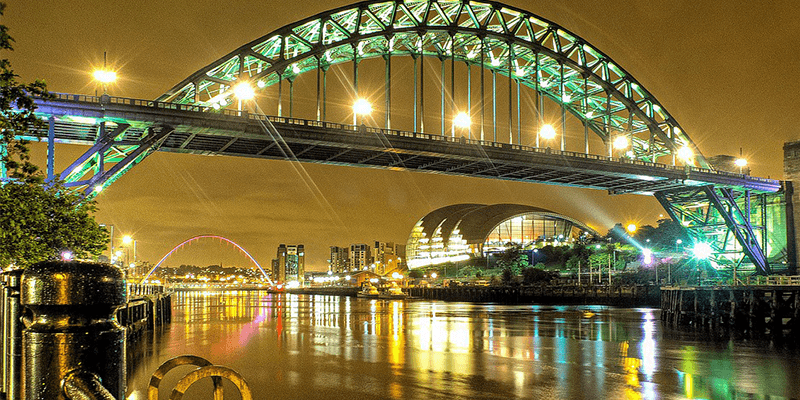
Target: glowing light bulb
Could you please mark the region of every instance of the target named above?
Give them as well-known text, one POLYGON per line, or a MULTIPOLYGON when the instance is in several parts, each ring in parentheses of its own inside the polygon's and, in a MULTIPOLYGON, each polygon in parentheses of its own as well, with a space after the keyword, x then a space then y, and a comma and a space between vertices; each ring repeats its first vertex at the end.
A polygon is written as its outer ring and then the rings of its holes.
POLYGON ((544 124, 540 130, 540 137, 541 137, 548 140, 552 139, 556 136, 556 132, 553 126, 549 124, 544 124))
POLYGON ((696 258, 701 259, 706 259, 710 257, 713 252, 713 250, 709 244, 702 242, 698 242, 693 249, 693 253, 696 258))
POLYGON ((692 149, 687 146, 684 146, 679 149, 677 153, 678 157, 685 161, 691 161, 693 156, 693 152, 692 149))
POLYGON ((356 114, 361 115, 369 115, 372 111, 372 107, 370 103, 366 99, 360 98, 354 104, 353 109, 356 114))
POLYGON ((457 127, 464 128, 469 128, 471 124, 471 119, 469 115, 465 112, 459 112, 454 119, 454 123, 457 127))
POLYGON ((94 70, 93 75, 94 79, 102 83, 110 83, 116 81, 116 74, 114 71, 106 70, 94 70))
POLYGON ((246 82, 241 82, 235 86, 233 90, 235 96, 241 100, 249 100, 254 98, 255 93, 252 87, 246 82))

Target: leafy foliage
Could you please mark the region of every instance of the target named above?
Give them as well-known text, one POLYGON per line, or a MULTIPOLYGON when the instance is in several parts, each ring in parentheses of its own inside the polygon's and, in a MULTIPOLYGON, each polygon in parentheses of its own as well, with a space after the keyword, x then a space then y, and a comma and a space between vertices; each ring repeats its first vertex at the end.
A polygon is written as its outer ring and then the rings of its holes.
POLYGON ((522 273, 523 279, 523 284, 529 285, 539 283, 546 283, 551 281, 558 273, 551 271, 545 271, 541 269, 530 267, 523 269, 522 273))
MULTIPOLYGON (((529 266, 528 258, 522 251, 520 245, 513 243, 508 243, 506 249, 502 252, 498 261, 498 266, 504 270, 509 270, 512 275, 519 275, 523 269, 529 266)), ((506 282, 505 278, 503 282, 506 282)), ((503 275, 505 276, 505 271, 503 275)))
MULTIPOLYGON (((12 265, 23 267, 39 261, 57 258, 62 250, 70 250, 78 259, 100 254, 108 240, 108 233, 95 222, 90 214, 95 211, 95 203, 82 201, 79 195, 68 192, 55 182, 43 187, 43 177, 30 159, 28 143, 15 139, 19 136, 29 135, 39 127, 41 123, 34 114, 36 107, 32 96, 50 97, 42 80, 26 84, 17 82, 18 75, 13 72, 9 59, 0 59, 0 151, 0 167, 7 172, 10 182, 0 183, 0 268, 12 265)), ((11 37, 6 26, 0 24, 0 50, 13 50, 11 37)), ((0 16, 4 12, 6 4, 0 2, 0 16)))
POLYGON ((42 185, 22 182, 11 182, 0 188, 0 266, 15 265, 23 268, 35 262, 58 258, 62 250, 69 250, 78 258, 86 258, 91 255, 95 256, 100 254, 108 240, 108 234, 105 229, 99 226, 90 214, 96 210, 94 204, 89 202, 82 203, 78 195, 59 190, 56 186, 48 188, 42 185))
MULTIPOLYGON (((19 76, 15 74, 8 59, 4 58, 0 60, 0 133, 0 162, 5 170, 8 177, 29 182, 41 182, 41 176, 36 174, 38 169, 30 160, 29 149, 26 142, 14 139, 18 136, 31 132, 40 127, 41 123, 34 114, 35 106, 32 96, 47 98, 53 97, 47 92, 45 83, 40 80, 30 83, 21 83, 17 80, 19 76)), ((8 27, 0 24, 0 50, 13 50, 13 39, 8 33, 8 27)), ((0 3, 0 17, 4 14, 6 3, 0 3)))

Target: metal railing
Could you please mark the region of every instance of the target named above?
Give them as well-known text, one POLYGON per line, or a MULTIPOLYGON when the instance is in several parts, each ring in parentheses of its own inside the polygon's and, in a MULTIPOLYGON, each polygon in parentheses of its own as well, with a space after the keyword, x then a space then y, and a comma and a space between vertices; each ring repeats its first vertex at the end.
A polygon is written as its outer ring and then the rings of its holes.
POLYGON ((800 276, 748 276, 745 281, 746 285, 751 286, 800 286, 800 276))

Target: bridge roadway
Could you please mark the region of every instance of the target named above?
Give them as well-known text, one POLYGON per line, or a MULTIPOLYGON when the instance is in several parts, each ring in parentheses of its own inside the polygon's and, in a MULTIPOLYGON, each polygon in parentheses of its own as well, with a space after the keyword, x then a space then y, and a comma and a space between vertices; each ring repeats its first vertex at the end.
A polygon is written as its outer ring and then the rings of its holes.
MULTIPOLYGON (((123 127, 113 140, 113 146, 153 146, 149 150, 208 155, 223 155, 273 159, 290 159, 305 162, 410 170, 425 172, 554 184, 607 190, 610 194, 635 193, 645 194, 690 186, 712 185, 756 192, 778 192, 781 188, 780 181, 706 169, 676 166, 573 152, 396 130, 391 130, 301 119, 260 115, 232 110, 214 111, 204 107, 116 97, 56 94, 56 99, 48 101, 37 100, 37 115, 51 121, 50 128, 55 142, 94 145, 99 141, 100 121, 113 122, 123 127), (156 142, 143 140, 149 128, 163 132, 156 142)), ((46 139, 49 132, 38 132, 46 139)))

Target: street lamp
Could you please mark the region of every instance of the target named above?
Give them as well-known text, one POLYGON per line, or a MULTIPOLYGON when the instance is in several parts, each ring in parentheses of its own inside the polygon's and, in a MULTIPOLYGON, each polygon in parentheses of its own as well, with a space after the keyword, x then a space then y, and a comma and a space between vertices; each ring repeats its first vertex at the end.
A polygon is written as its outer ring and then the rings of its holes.
POLYGON ((628 148, 629 144, 628 138, 627 137, 623 135, 618 135, 613 141, 613 147, 618 150, 623 150, 628 148))
POLYGON ((124 235, 122 239, 122 245, 128 247, 128 249, 126 249, 126 263, 127 265, 130 261, 128 258, 130 249, 130 245, 133 244, 133 261, 135 264, 136 260, 136 240, 135 240, 129 235, 124 235))
POLYGON ((693 249, 693 253, 696 258, 703 260, 708 259, 711 255, 713 251, 712 247, 707 243, 703 242, 699 242, 695 244, 693 249))
POLYGON ((354 126, 356 123, 356 117, 359 116, 361 117, 361 125, 363 125, 363 117, 370 114, 372 111, 372 106, 368 100, 362 98, 358 98, 355 102, 353 106, 354 116, 354 126))
POLYGON ((556 134, 557 134, 553 126, 549 124, 546 124, 541 127, 539 134, 540 137, 546 140, 550 140, 554 138, 555 138, 556 134))
POLYGON ((681 239, 677 239, 676 242, 676 254, 678 251, 678 246, 682 244, 682 240, 681 239))
POLYGON ((742 158, 739 158, 735 160, 734 163, 739 169, 739 173, 742 174, 742 169, 748 165, 748 163, 746 159, 742 158))
POLYGON ((679 158, 683 160, 686 164, 691 164, 692 162, 693 153, 692 149, 687 146, 683 146, 678 150, 677 154, 679 158))
POLYGON ((251 85, 247 82, 242 82, 233 87, 233 92, 235 96, 238 100, 238 111, 242 111, 242 102, 253 99, 255 96, 255 92, 251 85))
POLYGON ((628 224, 626 228, 629 233, 632 234, 636 232, 637 228, 637 227, 635 224, 631 223, 629 224, 628 224))
POLYGON ((463 111, 458 113, 454 119, 454 124, 456 127, 463 128, 470 128, 471 124, 471 119, 469 115, 465 112, 464 113, 463 111))
POLYGON ((116 72, 108 69, 107 66, 107 61, 106 52, 104 52, 104 61, 102 69, 98 69, 93 72, 93 76, 95 80, 101 83, 103 87, 103 95, 107 95, 107 85, 114 82, 117 79, 116 72))

